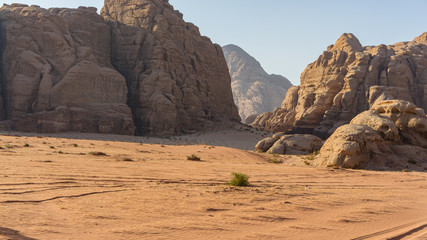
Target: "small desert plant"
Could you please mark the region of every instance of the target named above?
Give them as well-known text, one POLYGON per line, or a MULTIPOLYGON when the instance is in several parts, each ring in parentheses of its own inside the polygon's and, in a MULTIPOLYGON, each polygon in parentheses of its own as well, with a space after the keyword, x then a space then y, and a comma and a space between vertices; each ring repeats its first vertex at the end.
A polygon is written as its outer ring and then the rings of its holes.
POLYGON ((198 156, 194 154, 193 154, 189 156, 187 156, 187 160, 196 161, 201 161, 201 158, 198 156))
POLYGON ((51 150, 52 149, 56 148, 54 146, 50 146, 51 150))
POLYGON ((29 147, 30 146, 27 142, 26 144, 25 142, 24 147, 29 147))
POLYGON ((250 177, 245 174, 241 173, 234 172, 232 173, 233 177, 227 184, 233 186, 249 186, 250 184, 248 180, 250 177))
POLYGON ((63 151, 59 150, 61 151, 58 151, 58 154, 63 154, 63 151))
POLYGON ((78 147, 78 144, 73 144, 74 147, 78 147))
POLYGON ((308 161, 306 160, 305 159, 304 163, 309 166, 310 165, 312 164, 308 161))
POLYGON ((278 159, 275 157, 271 158, 269 160, 270 163, 278 164, 283 163, 283 160, 278 159))
POLYGON ((414 158, 410 156, 411 157, 409 157, 407 162, 412 164, 416 164, 414 165, 418 164, 418 161, 414 159, 414 158))
POLYGON ((95 151, 91 152, 89 152, 90 155, 99 156, 106 156, 107 154, 103 152, 95 151))
POLYGON ((319 151, 314 151, 314 152, 310 154, 305 157, 307 160, 314 160, 316 156, 321 152, 319 151))

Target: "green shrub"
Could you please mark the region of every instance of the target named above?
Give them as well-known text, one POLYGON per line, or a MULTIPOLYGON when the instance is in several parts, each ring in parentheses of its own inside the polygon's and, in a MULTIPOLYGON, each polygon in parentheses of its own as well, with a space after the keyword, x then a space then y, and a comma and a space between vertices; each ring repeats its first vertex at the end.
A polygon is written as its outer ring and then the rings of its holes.
POLYGON ((316 156, 321 152, 319 151, 314 151, 314 152, 308 155, 307 154, 305 158, 308 160, 314 160, 316 156))
POLYGON ((233 177, 229 183, 228 181, 228 185, 235 186, 249 186, 250 184, 248 180, 250 177, 245 174, 241 173, 234 172, 232 173, 233 177))
POLYGON ((194 154, 193 154, 189 156, 187 156, 187 160, 196 161, 201 161, 201 158, 198 156, 194 154))
POLYGON ((275 157, 271 158, 269 160, 270 163, 278 164, 283 163, 283 160, 278 159, 275 157))
POLYGON ((25 142, 24 147, 29 147, 30 146, 27 142, 26 144, 25 142))

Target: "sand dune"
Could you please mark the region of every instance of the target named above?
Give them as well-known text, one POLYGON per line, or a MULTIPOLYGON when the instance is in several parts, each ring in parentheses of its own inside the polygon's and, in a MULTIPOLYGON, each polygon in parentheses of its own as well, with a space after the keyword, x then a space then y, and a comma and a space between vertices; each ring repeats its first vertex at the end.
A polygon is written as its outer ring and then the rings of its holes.
POLYGON ((0 190, 0 239, 427 239, 427 176, 425 172, 381 172, 314 168, 305 164, 308 160, 295 156, 275 156, 231 148, 205 145, 173 145, 41 137, 0 136, 0 190), (236 171, 248 174, 252 185, 248 187, 232 187, 225 184, 236 171), (187 156, 193 154, 199 155, 202 161, 188 161, 187 156), (101 152, 107 155, 94 155, 89 152, 101 152), (283 163, 269 163, 272 158, 283 163))

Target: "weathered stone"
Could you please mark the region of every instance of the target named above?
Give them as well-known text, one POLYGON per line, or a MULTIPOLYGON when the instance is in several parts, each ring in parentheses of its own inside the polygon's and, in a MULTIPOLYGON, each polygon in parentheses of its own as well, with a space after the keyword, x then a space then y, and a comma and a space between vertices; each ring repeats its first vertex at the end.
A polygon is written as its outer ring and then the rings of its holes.
POLYGON ((376 158, 384 157, 384 155, 392 152, 377 131, 374 130, 368 126, 352 124, 348 124, 340 127, 328 138, 322 148, 316 160, 316 164, 320 166, 352 168, 367 168, 370 161, 374 162, 376 158))
POLYGON ((280 139, 278 138, 269 137, 260 141, 256 144, 255 149, 256 151, 265 152, 269 150, 271 146, 273 146, 274 143, 280 139))
POLYGON ((426 130, 427 122, 427 118, 422 109, 416 107, 413 103, 401 100, 387 100, 375 103, 371 110, 366 111, 360 114, 353 119, 350 124, 339 127, 326 142, 322 148, 316 162, 322 166, 336 166, 348 168, 360 168, 398 170, 410 167, 411 169, 420 170, 427 166, 427 150, 426 146, 427 138, 426 130))
POLYGON ((196 26, 184 22, 181 14, 172 7, 166 0, 116 1, 106 1, 101 17, 94 8, 80 7, 76 9, 53 8, 48 9, 20 4, 4 5, 0 10, 0 49, 1 55, 0 102, 0 125, 13 130, 46 132, 65 131, 76 131, 125 134, 134 134, 136 125, 136 134, 155 134, 164 135, 179 134, 184 132, 212 128, 214 124, 232 121, 240 121, 231 93, 230 78, 221 47, 213 44, 207 37, 201 37, 196 26))
POLYGON ((320 150, 323 144, 322 139, 316 136, 307 134, 293 134, 291 135, 284 135, 277 141, 274 144, 267 152, 273 154, 287 154, 304 155, 312 153, 316 151, 320 150))
POLYGON ((12 121, 11 129, 21 131, 36 131, 43 132, 66 131, 80 131, 125 134, 134 134, 134 127, 130 109, 126 106, 127 96, 127 90, 125 78, 114 69, 110 62, 110 28, 98 14, 92 9, 83 8, 75 9, 43 9, 37 6, 17 5, 4 5, 0 10, 1 50, 3 54, 1 64, 2 108, 0 112, 0 119, 12 121))
POLYGON ((282 76, 272 74, 270 75, 266 73, 259 62, 239 47, 235 45, 228 45, 223 47, 224 55, 228 65, 231 78, 232 89, 235 103, 238 108, 240 116, 245 123, 250 124, 256 119, 247 118, 247 117, 273 111, 277 107, 282 103, 287 91, 292 85, 289 80, 282 76))
POLYGON ((200 35, 198 28, 192 24, 184 22, 182 14, 175 10, 167 1, 153 0, 128 0, 120 1, 106 0, 100 15, 110 24, 112 33, 112 63, 121 74, 126 77, 129 93, 128 104, 132 110, 138 134, 152 134, 171 135, 189 131, 211 128, 215 122, 240 121, 237 110, 232 97, 230 78, 221 47, 211 42, 209 38, 200 35))
POLYGON ((386 140, 394 141, 397 142, 399 138, 399 132, 394 122, 392 121, 387 117, 381 116, 377 111, 373 110, 370 110, 363 112, 358 115, 354 118, 352 120, 350 123, 351 124, 365 125, 370 127, 380 133, 381 136, 386 140))
POLYGON ((347 123, 358 114, 369 109, 375 102, 393 99, 399 99, 413 102, 422 109, 427 110, 427 55, 426 32, 424 34, 410 42, 397 43, 389 46, 383 45, 372 47, 362 47, 357 39, 351 34, 343 34, 334 45, 330 46, 316 61, 308 66, 301 76, 301 86, 289 89, 282 106, 271 113, 266 113, 257 117, 252 125, 257 128, 272 131, 286 131, 310 133, 326 138, 330 135, 340 126, 347 123))
POLYGON ((399 130, 401 136, 404 143, 423 147, 427 149, 427 118, 423 109, 419 108, 415 105, 413 103, 401 100, 390 100, 386 101, 378 102, 371 108, 377 111, 380 115, 385 116, 392 120, 399 130))

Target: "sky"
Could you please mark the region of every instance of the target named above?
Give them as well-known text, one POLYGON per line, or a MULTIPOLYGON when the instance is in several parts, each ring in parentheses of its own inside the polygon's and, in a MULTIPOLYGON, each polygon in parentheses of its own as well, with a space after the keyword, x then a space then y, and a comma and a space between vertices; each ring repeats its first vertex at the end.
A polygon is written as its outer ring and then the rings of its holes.
MULTIPOLYGON (((184 15, 184 19, 198 26, 202 35, 208 36, 212 41, 221 45, 232 44, 238 45, 258 60, 268 73, 280 74, 288 78, 293 84, 298 85, 300 81, 300 76, 308 64, 316 60, 328 46, 336 41, 342 33, 353 33, 364 46, 370 45, 389 44, 404 41, 409 41, 427 31, 427 0, 359 0, 355 1, 345 0, 204 0, 170 0, 171 4, 184 15)), ((39 5, 43 7, 64 7, 95 6, 100 10, 103 4, 102 0, 71 1, 37 0, 29 1, 2 1, 8 4, 15 2, 39 5)))

